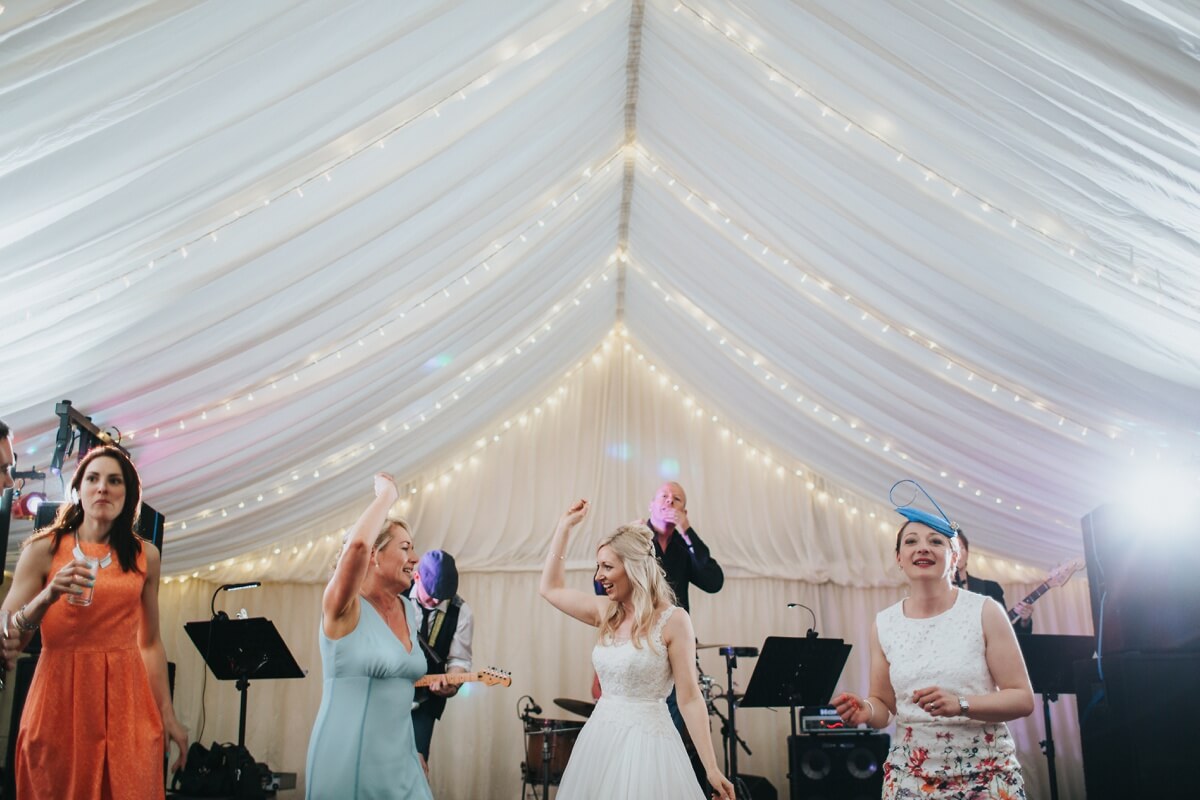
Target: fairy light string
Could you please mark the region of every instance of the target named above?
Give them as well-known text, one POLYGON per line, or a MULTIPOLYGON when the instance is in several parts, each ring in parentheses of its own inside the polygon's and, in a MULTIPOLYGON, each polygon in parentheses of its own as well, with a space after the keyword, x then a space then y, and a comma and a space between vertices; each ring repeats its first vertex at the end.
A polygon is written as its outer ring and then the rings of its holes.
MULTIPOLYGON (((207 403, 164 420, 149 420, 124 434, 131 439, 149 434, 157 439, 187 431, 261 399, 269 390, 272 394, 301 382, 313 369, 345 359, 342 369, 347 369, 379 348, 388 346, 387 333, 419 312, 426 311, 429 305, 447 301, 482 288, 480 274, 500 274, 509 264, 500 258, 519 245, 534 246, 536 236, 545 232, 547 220, 582 201, 588 190, 599 191, 608 186, 601 178, 613 175, 613 165, 623 154, 623 148, 619 148, 597 164, 580 170, 578 182, 558 192, 542 211, 502 240, 493 242, 488 251, 424 293, 407 301, 405 305, 369 327, 317 349, 318 355, 277 368, 271 376, 241 387, 220 400, 207 403)), ((594 279, 608 281, 607 273, 594 279)))
POLYGON ((1078 234, 1078 242, 1068 241, 1018 213, 999 205, 994 201, 950 178, 941 170, 909 153, 878 131, 855 120, 853 116, 758 53, 759 46, 751 39, 738 33, 732 25, 720 23, 706 13, 683 1, 676 3, 673 10, 706 27, 743 52, 762 67, 768 83, 791 87, 792 100, 805 99, 810 100, 821 117, 841 127, 843 133, 858 132, 890 152, 896 165, 914 172, 919 180, 944 184, 951 198, 969 199, 978 205, 979 210, 990 218, 1006 222, 1008 227, 1037 238, 1051 247, 1056 253, 1067 257, 1066 262, 1131 296, 1188 319, 1200 317, 1200 305, 1188 299, 1184 289, 1173 285, 1169 294, 1158 269, 1145 276, 1135 265, 1132 256, 1127 259, 1128 267, 1118 266, 1119 260, 1092 251, 1096 243, 1084 234, 1078 234), (1149 296, 1156 285, 1158 294, 1149 296))

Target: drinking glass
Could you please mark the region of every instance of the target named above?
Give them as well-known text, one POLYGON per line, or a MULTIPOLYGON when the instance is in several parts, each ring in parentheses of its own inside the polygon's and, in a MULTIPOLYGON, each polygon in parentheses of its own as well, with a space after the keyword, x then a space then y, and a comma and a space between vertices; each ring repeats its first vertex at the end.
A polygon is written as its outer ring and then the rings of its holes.
POLYGON ((82 587, 82 592, 78 594, 70 594, 67 599, 68 603, 81 606, 87 606, 91 604, 93 600, 95 579, 98 575, 99 567, 99 559, 85 558, 81 560, 76 559, 77 563, 80 563, 86 566, 93 576, 92 585, 82 587))

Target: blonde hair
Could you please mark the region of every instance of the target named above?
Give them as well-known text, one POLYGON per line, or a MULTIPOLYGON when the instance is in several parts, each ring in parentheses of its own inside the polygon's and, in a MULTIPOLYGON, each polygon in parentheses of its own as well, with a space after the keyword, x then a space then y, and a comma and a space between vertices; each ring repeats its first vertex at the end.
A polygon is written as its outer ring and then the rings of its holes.
MULTIPOLYGON (((393 525, 401 527, 412 537, 412 532, 408 523, 401 517, 393 513, 389 513, 375 539, 372 545, 372 549, 377 551, 387 544, 394 538, 393 525)), ((342 537, 342 546, 335 557, 332 567, 335 570, 345 549, 345 544, 349 537, 351 531, 348 529, 342 537)))
MULTIPOLYGON (((600 541, 596 549, 610 546, 620 560, 632 587, 633 622, 631 636, 634 647, 640 649, 642 640, 649 641, 656 608, 662 604, 673 605, 675 601, 674 593, 656 556, 651 531, 646 525, 638 523, 621 526, 600 541)), ((599 631, 601 639, 611 638, 627 618, 624 605, 613 601, 605 613, 599 631)), ((654 649, 653 641, 649 646, 654 649)))

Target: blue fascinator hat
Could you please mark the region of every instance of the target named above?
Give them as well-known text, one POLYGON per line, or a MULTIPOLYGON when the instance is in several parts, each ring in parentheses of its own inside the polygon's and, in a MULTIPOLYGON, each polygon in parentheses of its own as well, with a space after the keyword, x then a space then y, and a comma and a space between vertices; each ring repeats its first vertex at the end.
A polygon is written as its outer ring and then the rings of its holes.
POLYGON ((889 500, 895 507, 895 511, 910 521, 923 524, 948 538, 957 537, 960 526, 949 518, 938 504, 932 497, 915 479, 902 479, 894 484, 889 491, 889 500), (911 504, 916 500, 918 491, 925 496, 936 510, 936 515, 915 507, 911 504), (912 494, 908 501, 904 503, 897 503, 895 496, 896 489, 904 484, 911 484, 912 494))

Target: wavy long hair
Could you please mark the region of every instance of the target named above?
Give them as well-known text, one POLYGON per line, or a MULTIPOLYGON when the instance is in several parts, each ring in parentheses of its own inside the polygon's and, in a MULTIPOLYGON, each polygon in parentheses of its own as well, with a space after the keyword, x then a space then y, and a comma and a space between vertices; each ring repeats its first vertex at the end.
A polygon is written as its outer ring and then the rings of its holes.
MULTIPOLYGON (((654 650, 650 635, 654 622, 654 609, 663 604, 672 605, 676 602, 674 593, 655 554, 651 530, 642 523, 621 526, 600 541, 596 551, 605 546, 610 546, 620 560, 632 587, 633 622, 631 636, 634 647, 640 649, 644 638, 654 650)), ((612 637, 628 616, 622 603, 611 601, 598 630, 602 639, 612 637)))
POLYGON ((122 474, 125 490, 124 506, 109 530, 109 544, 124 572, 138 571, 137 558, 142 550, 144 540, 134 532, 141 506, 141 484, 137 471, 129 457, 123 450, 112 446, 93 447, 79 462, 70 482, 72 502, 66 503, 60 507, 52 524, 26 540, 26 545, 45 538, 51 538, 50 553, 56 553, 63 537, 69 534, 75 534, 84 521, 85 515, 80 497, 81 482, 89 465, 98 458, 111 458, 117 462, 122 474))

